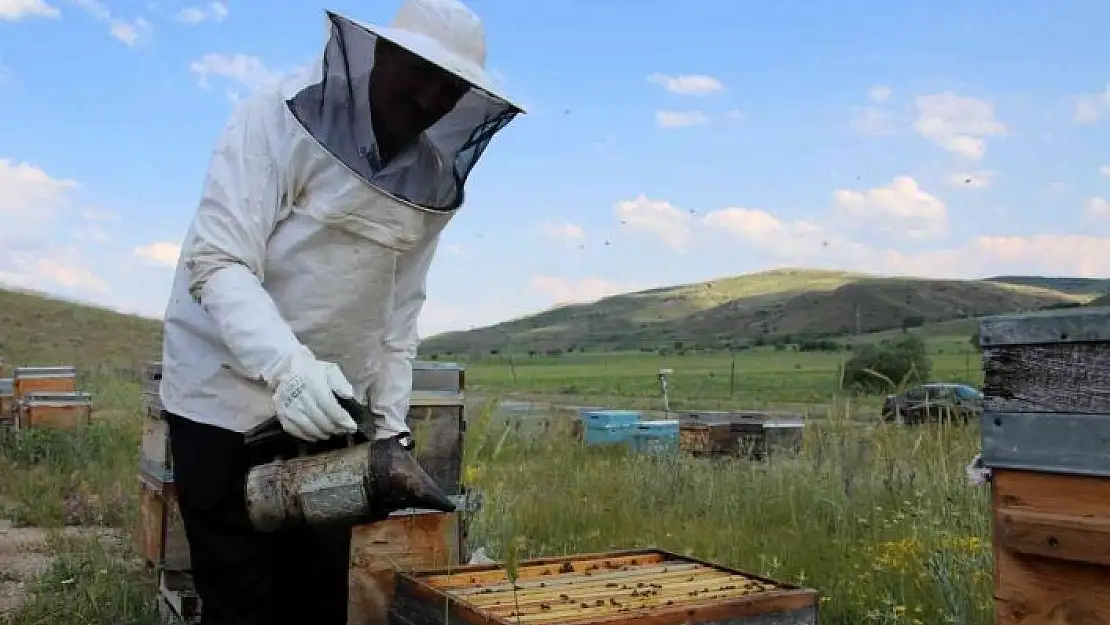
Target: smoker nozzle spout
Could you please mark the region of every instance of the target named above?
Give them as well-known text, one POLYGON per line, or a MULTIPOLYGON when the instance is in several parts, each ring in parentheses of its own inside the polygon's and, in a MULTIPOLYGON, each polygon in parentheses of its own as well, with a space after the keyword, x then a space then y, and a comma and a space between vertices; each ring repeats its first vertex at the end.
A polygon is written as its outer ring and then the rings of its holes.
POLYGON ((407 508, 419 508, 452 513, 457 509, 439 486, 422 467, 411 452, 396 437, 372 442, 369 451, 369 476, 371 495, 374 507, 381 511, 392 511, 407 508))

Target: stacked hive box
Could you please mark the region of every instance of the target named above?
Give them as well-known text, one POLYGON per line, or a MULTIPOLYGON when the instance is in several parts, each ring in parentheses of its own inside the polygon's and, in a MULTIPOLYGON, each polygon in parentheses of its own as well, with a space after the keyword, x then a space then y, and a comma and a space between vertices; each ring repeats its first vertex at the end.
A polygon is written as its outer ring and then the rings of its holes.
POLYGON ((0 378, 0 427, 10 427, 15 425, 16 421, 16 404, 14 394, 14 387, 12 378, 0 378))
POLYGON ((457 569, 400 574, 390 616, 396 625, 468 625, 556 624, 560 623, 620 625, 638 623, 657 625, 818 625, 818 592, 652 548, 645 550, 539 559, 520 563, 513 576, 501 565, 472 565, 457 569))
POLYGON ((679 420, 649 420, 647 421, 640 421, 631 427, 631 433, 627 442, 629 450, 634 453, 642 453, 656 455, 664 455, 679 452, 679 420))
POLYGON ((759 460, 777 451, 793 452, 800 448, 805 425, 803 420, 794 415, 752 412, 688 412, 678 414, 680 431, 679 438, 681 451, 697 456, 735 456, 759 460))
POLYGON ((13 374, 13 397, 16 413, 14 422, 17 429, 47 428, 68 429, 91 423, 92 398, 89 393, 78 391, 76 381, 77 374, 75 366, 49 366, 45 367, 15 367, 13 374))
POLYGON ((626 444, 631 436, 633 426, 640 422, 642 415, 640 411, 620 410, 591 410, 582 412, 582 423, 583 439, 586 444, 592 446, 598 446, 621 445, 626 444))
MULTIPOLYGON (((387 623, 394 585, 394 570, 418 569, 457 566, 465 547, 466 531, 465 514, 467 503, 460 480, 464 428, 464 369, 452 363, 416 362, 413 373, 413 389, 408 420, 417 444, 417 455, 423 467, 455 501, 460 511, 448 514, 422 510, 398 510, 387 521, 357 527, 352 530, 349 625, 378 625, 387 623)), ((143 505, 137 541, 145 558, 160 570, 160 607, 167 622, 187 625, 198 621, 202 607, 193 591, 188 568, 188 546, 173 497, 172 461, 164 421, 156 408, 155 378, 160 378, 160 367, 155 363, 147 370, 148 426, 143 443, 140 482, 143 505)))
POLYGON ((1044 625, 1063 623, 1110 623, 1110 375, 1110 308, 1089 308, 991 318, 979 323, 985 381, 981 430, 983 463, 991 472, 994 535, 996 623, 1003 624, 1044 625))

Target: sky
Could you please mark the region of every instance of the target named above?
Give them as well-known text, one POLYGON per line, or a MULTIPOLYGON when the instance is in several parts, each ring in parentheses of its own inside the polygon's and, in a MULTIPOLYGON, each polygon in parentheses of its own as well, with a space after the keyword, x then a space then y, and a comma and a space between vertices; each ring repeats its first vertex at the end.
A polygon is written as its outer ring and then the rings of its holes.
MULTIPOLYGON (((1110 267, 1110 48, 1104 44, 1110 4, 1098 1, 956 0, 468 0, 485 23, 488 72, 529 110, 498 135, 468 180, 468 202, 448 227, 428 280, 429 297, 420 320, 421 335, 488 324, 573 301, 588 301, 620 292, 789 266, 930 277, 980 277, 1003 274, 1108 276, 1110 267)), ((235 105, 261 83, 311 62, 325 43, 325 8, 371 23, 388 23, 401 0, 294 1, 0 0, 0 285, 23 287, 154 317, 162 316, 181 242, 195 209, 214 139, 235 105)))

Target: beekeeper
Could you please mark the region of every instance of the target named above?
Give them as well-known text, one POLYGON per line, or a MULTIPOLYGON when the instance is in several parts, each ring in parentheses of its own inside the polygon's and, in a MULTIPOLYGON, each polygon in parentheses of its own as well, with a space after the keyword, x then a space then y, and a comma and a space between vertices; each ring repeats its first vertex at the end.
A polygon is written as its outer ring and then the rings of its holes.
POLYGON ((287 433, 321 451, 356 427, 332 393, 366 402, 375 416, 372 454, 409 455, 413 446, 406 420, 417 340, 417 319, 425 299, 425 280, 443 229, 464 202, 467 177, 492 138, 522 110, 496 88, 485 70, 486 45, 482 21, 458 0, 405 0, 389 27, 366 25, 328 11, 328 37, 321 57, 306 72, 263 89, 238 106, 216 142, 196 213, 184 242, 165 318, 161 396, 170 430, 175 480, 205 625, 307 623, 325 625, 346 623, 349 529, 311 530, 296 534, 259 534, 252 529, 245 510, 244 483, 249 466, 268 458, 252 458, 242 434, 276 414, 287 433))

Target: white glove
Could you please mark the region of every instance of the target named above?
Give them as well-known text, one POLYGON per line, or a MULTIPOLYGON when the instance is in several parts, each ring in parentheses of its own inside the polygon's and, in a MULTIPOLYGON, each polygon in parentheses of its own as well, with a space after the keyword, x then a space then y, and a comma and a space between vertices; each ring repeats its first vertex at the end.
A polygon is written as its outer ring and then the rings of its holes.
POLYGON ((317 360, 306 348, 293 355, 288 371, 278 377, 273 396, 278 419, 285 431, 294 436, 307 441, 319 441, 338 434, 354 433, 358 425, 336 400, 333 393, 345 398, 354 398, 354 390, 336 363, 317 360))

